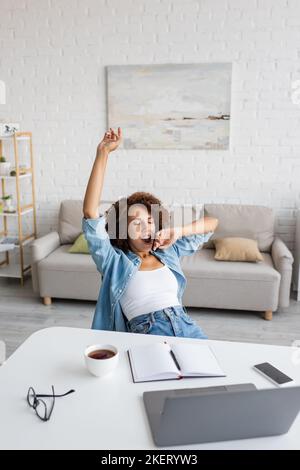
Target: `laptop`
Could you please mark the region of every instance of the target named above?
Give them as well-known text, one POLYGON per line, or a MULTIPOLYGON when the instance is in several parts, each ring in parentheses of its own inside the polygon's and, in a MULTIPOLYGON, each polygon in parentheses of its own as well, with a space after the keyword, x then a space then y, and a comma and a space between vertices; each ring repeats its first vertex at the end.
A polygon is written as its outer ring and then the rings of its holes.
POLYGON ((300 409, 300 385, 287 388, 257 389, 253 383, 231 385, 187 389, 169 390, 164 390, 144 392, 143 398, 154 442, 158 446, 165 446, 182 445, 260 437, 283 434, 289 430, 300 409))

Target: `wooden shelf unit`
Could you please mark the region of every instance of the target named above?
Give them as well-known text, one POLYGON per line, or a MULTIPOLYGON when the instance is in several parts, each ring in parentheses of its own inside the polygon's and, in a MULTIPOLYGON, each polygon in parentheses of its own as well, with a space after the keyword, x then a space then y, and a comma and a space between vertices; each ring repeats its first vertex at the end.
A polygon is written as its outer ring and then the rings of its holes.
POLYGON ((6 183, 15 180, 16 186, 16 198, 17 208, 16 213, 0 213, 0 215, 3 219, 3 231, 0 231, 0 237, 10 236, 8 228, 8 219, 11 217, 18 217, 18 237, 19 243, 15 249, 19 250, 19 263, 10 263, 9 255, 9 251, 1 251, 0 256, 4 254, 5 258, 0 264, 0 277, 13 277, 20 278, 22 287, 24 284, 24 277, 31 269, 30 265, 25 266, 24 259, 24 246, 37 238, 36 217, 35 189, 34 168, 34 162, 32 140, 32 132, 16 132, 11 136, 0 137, 0 157, 3 153, 3 141, 9 140, 13 143, 16 175, 14 176, 0 176, 2 192, 2 197, 10 193, 6 193, 6 183), (25 174, 20 174, 18 141, 28 141, 30 148, 30 167, 26 168, 25 174), (21 206, 21 181, 28 178, 31 178, 32 198, 32 202, 24 206, 21 206), (32 233, 24 236, 23 231, 22 217, 29 213, 33 213, 33 222, 32 233))

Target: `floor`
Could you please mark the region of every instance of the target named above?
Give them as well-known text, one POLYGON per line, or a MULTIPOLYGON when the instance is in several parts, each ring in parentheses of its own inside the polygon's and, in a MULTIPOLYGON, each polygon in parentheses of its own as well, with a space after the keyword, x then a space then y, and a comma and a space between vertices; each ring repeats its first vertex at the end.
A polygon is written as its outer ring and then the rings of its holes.
MULTIPOLYGON (((27 277, 24 286, 20 286, 19 280, 11 278, 0 278, 0 339, 6 342, 6 356, 8 357, 34 332, 40 329, 53 326, 67 326, 85 328, 90 327, 96 303, 92 301, 82 301, 54 299, 51 306, 44 306, 41 300, 33 293, 31 279, 27 277)), ((263 343, 281 345, 292 345, 295 340, 300 340, 300 302, 296 302, 296 295, 292 294, 291 302, 289 308, 281 309, 274 313, 272 322, 263 320, 259 312, 236 311, 195 308, 188 308, 190 315, 199 323, 210 339, 263 343)))

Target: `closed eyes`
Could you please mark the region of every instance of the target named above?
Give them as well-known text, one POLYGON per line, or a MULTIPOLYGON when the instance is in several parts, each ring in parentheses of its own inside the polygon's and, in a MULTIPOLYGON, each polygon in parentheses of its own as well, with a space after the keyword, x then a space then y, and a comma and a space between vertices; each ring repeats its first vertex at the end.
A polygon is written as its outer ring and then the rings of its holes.
MULTIPOLYGON (((136 225, 140 225, 141 224, 141 220, 139 219, 135 219, 134 221, 133 219, 133 224, 136 225)), ((149 218, 148 223, 152 223, 154 222, 150 219, 149 218)))

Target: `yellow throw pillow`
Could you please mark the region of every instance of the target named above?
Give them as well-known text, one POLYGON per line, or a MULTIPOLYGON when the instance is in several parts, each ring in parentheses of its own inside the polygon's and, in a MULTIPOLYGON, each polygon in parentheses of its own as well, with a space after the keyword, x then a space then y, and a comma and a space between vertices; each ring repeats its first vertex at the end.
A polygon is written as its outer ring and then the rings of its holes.
POLYGON ((83 233, 79 235, 79 236, 75 241, 73 245, 69 248, 68 252, 71 253, 77 253, 90 254, 87 241, 84 235, 84 233, 83 233))
POLYGON ((258 248, 257 240, 235 237, 229 237, 227 238, 223 238, 215 239, 214 242, 216 250, 215 257, 213 257, 217 260, 228 261, 235 261, 254 262, 263 261, 263 258, 258 248))

